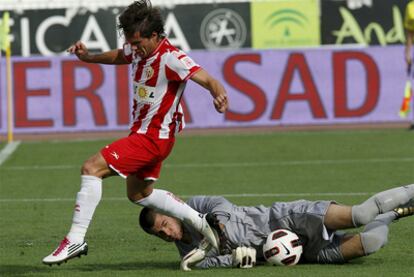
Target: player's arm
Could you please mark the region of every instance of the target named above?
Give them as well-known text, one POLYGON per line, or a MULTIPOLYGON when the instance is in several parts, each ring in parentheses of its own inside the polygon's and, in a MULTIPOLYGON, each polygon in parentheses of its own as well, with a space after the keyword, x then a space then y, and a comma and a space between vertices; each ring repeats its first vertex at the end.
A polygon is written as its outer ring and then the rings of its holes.
POLYGON ((123 53, 123 49, 116 49, 101 53, 97 54, 90 54, 86 46, 80 41, 79 41, 69 47, 67 51, 72 54, 74 54, 82 61, 89 63, 112 64, 116 65, 125 64, 129 64, 123 53))
POLYGON ((181 270, 186 271, 191 271, 191 268, 194 267, 204 269, 218 267, 229 267, 233 266, 234 259, 231 254, 223 255, 210 255, 206 257, 205 251, 198 248, 194 248, 193 250, 185 254, 182 258, 180 265, 181 270))
POLYGON ((233 265, 233 259, 231 253, 227 255, 213 256, 207 257, 203 260, 195 265, 196 268, 205 269, 209 268, 222 267, 232 267, 233 265))
POLYGON ((213 101, 215 107, 218 112, 222 113, 226 111, 228 107, 228 101, 227 94, 222 84, 211 76, 210 76, 206 70, 200 69, 189 78, 206 89, 209 90, 214 100, 213 101))
POLYGON ((224 267, 236 267, 246 269, 253 268, 256 264, 256 249, 249 247, 244 246, 240 246, 233 250, 232 254, 221 255, 213 256, 208 256, 203 260, 196 265, 196 267, 201 268, 224 267))

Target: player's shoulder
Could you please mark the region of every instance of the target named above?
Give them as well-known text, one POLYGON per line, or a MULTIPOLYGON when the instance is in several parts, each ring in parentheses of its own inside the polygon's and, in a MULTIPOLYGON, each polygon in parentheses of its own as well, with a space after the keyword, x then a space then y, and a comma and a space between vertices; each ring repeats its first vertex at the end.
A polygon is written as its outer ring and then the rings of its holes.
POLYGON ((191 203, 198 204, 207 204, 221 202, 227 201, 224 197, 218 196, 197 195, 196 195, 188 199, 187 202, 189 204, 193 204, 191 203))
POLYGON ((203 201, 205 196, 201 195, 195 195, 197 196, 193 196, 187 199, 186 203, 188 204, 191 203, 201 202, 203 201))
POLYGON ((181 59, 187 55, 185 52, 171 44, 171 42, 166 38, 165 38, 162 43, 162 45, 160 51, 163 55, 167 55, 173 57, 177 59, 181 59))
POLYGON ((204 205, 209 208, 207 209, 213 210, 215 206, 216 207, 226 205, 233 205, 231 202, 224 197, 222 196, 213 196, 201 195, 199 196, 195 196, 189 199, 190 202, 196 204, 200 205, 204 205))

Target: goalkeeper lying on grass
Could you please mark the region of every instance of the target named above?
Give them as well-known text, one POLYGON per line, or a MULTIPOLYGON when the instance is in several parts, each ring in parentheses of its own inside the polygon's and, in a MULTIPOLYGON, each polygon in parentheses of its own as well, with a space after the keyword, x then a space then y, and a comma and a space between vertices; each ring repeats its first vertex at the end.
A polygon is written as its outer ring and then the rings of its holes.
POLYGON ((198 268, 221 267, 236 267, 249 268, 254 266, 256 262, 264 262, 262 247, 269 233, 277 229, 287 229, 297 234, 303 247, 301 262, 326 263, 343 263, 351 259, 371 254, 377 251, 387 243, 388 231, 388 225, 393 221, 402 217, 414 214, 414 184, 395 188, 378 193, 359 205, 350 206, 340 205, 333 201, 310 201, 302 200, 291 202, 274 202, 271 207, 258 206, 254 207, 247 207, 237 206, 222 197, 197 196, 189 199, 187 203, 193 208, 202 214, 209 213, 210 225, 214 225, 220 242, 220 253, 215 249, 195 249, 202 239, 202 235, 196 231, 190 226, 174 218, 163 215, 147 208, 142 209, 139 220, 141 227, 148 233, 159 237, 166 241, 175 243, 182 258, 181 266, 182 270, 190 270, 189 266, 193 264, 198 268), (363 232, 356 234, 338 232, 337 230, 357 227, 365 225, 363 232))

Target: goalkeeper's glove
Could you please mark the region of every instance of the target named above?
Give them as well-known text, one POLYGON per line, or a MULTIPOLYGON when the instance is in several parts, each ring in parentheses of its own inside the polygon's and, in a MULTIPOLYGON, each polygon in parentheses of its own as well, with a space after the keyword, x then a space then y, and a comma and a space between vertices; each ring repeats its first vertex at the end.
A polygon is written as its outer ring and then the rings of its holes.
POLYGON ((232 251, 232 263, 234 267, 238 267, 241 268, 246 269, 254 267, 256 263, 256 249, 255 249, 251 247, 241 246, 239 247, 238 247, 232 251))
POLYGON ((204 259, 206 254, 204 250, 198 248, 194 248, 193 250, 189 252, 186 256, 184 256, 180 264, 180 266, 181 270, 186 271, 191 271, 191 270, 190 266, 204 259))
POLYGON ((188 253, 183 257, 181 262, 180 265, 181 270, 186 271, 191 271, 191 270, 190 266, 197 263, 201 261, 205 258, 206 254, 212 247, 210 243, 205 239, 204 239, 200 242, 199 246, 188 253))

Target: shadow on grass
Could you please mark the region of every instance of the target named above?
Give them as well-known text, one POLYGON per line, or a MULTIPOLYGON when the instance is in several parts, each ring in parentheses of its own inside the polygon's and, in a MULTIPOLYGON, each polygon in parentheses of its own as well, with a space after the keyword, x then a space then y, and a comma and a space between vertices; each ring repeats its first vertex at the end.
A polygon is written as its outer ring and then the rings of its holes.
POLYGON ((118 271, 141 271, 154 269, 159 270, 175 270, 179 269, 179 263, 175 261, 168 261, 164 262, 160 261, 156 262, 154 261, 150 262, 140 261, 133 262, 114 264, 86 264, 75 267, 77 268, 72 268, 72 270, 83 271, 105 271, 109 270, 118 271))
POLYGON ((0 276, 18 276, 23 275, 29 273, 36 273, 40 274, 48 272, 51 270, 47 267, 41 266, 20 265, 1 265, 0 270, 0 276))
MULTIPOLYGON (((115 275, 120 272, 135 271, 139 272, 142 271, 160 270, 175 271, 179 270, 179 263, 175 261, 164 261, 166 262, 158 261, 159 262, 153 261, 150 262, 146 261, 135 261, 137 262, 113 263, 103 264, 105 263, 76 264, 64 264, 61 266, 53 266, 51 267, 43 265, 36 266, 24 265, 1 265, 0 270, 0 276, 23 276, 29 274, 42 276, 50 274, 52 275, 59 274, 70 276, 75 274, 75 272, 94 272, 98 274, 105 271, 106 273, 111 272, 115 275)), ((352 267, 367 266, 363 259, 359 259, 342 265, 327 265, 320 267, 330 271, 331 269, 339 270, 352 267)), ((313 264, 302 264, 294 268, 297 270, 309 270, 316 266, 313 264)), ((271 268, 271 266, 262 266, 271 268)))
POLYGON ((53 266, 51 267, 43 265, 38 266, 22 265, 1 265, 0 270, 0 276, 19 276, 24 275, 30 273, 36 275, 45 275, 49 273, 68 272, 77 271, 91 272, 108 271, 144 271, 153 269, 160 270, 178 270, 180 265, 176 262, 171 261, 165 262, 150 262, 136 261, 138 262, 133 262, 113 264, 107 264, 97 263, 77 265, 71 265, 53 266))

